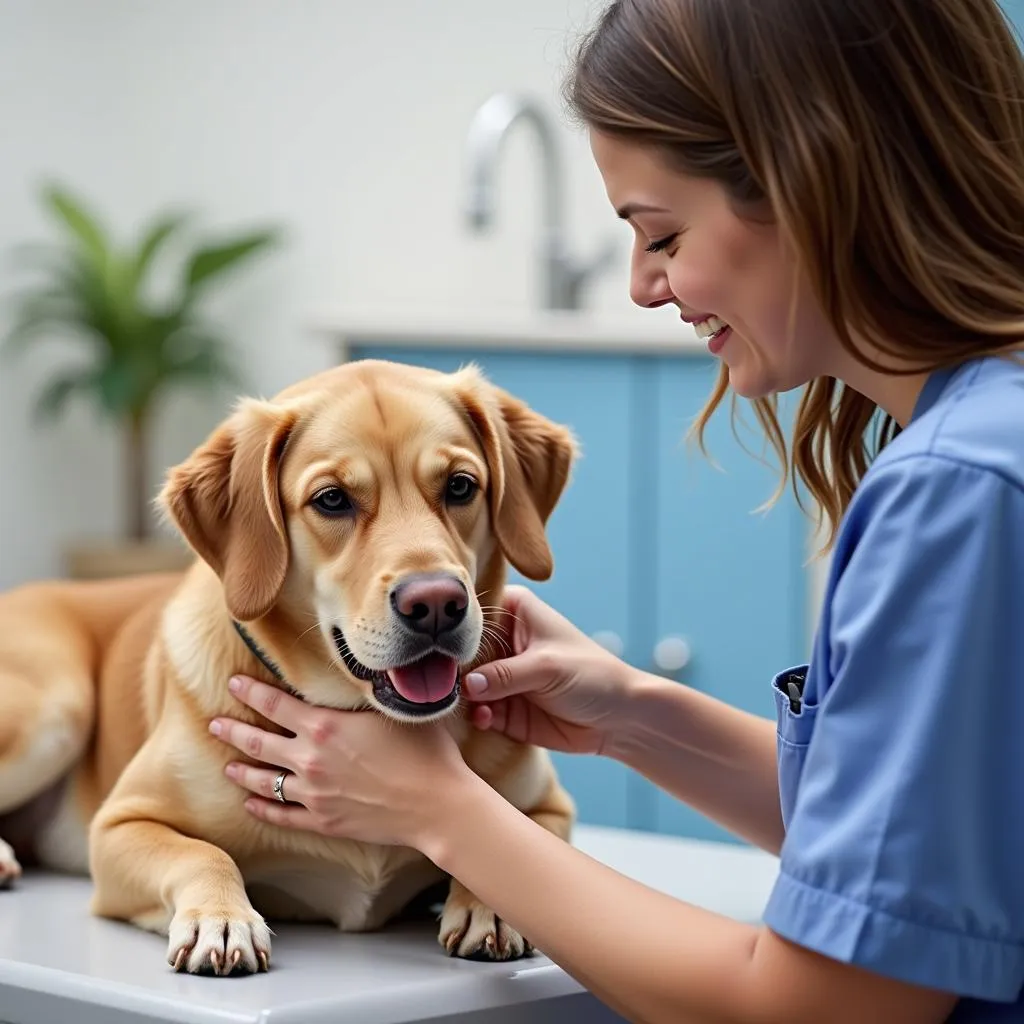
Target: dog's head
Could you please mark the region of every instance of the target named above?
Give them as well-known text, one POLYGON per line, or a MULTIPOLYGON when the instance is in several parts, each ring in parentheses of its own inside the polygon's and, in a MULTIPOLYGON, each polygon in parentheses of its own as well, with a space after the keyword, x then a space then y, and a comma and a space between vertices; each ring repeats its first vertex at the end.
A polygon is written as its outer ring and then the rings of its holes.
POLYGON ((507 562, 529 579, 546 580, 553 569, 545 526, 568 480, 576 446, 571 433, 489 382, 472 365, 452 374, 369 359, 343 365, 286 390, 271 401, 245 400, 187 461, 170 472, 159 503, 195 551, 219 576, 230 616, 249 626, 294 689, 313 703, 343 707, 371 705, 400 720, 426 720, 450 713, 458 702, 460 671, 482 657, 490 606, 498 604, 507 562))

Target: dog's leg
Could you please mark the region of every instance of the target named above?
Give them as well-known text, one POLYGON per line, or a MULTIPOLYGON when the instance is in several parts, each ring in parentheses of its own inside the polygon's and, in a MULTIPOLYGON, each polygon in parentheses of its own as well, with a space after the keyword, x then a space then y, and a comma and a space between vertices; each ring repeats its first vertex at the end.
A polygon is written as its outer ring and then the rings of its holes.
MULTIPOLYGON (((452 879, 440 921, 439 942, 451 956, 476 960, 513 960, 532 953, 533 945, 477 899, 475 895, 456 879, 452 879)), ((547 791, 538 805, 527 811, 527 816, 568 843, 575 818, 575 806, 553 774, 547 791)))
POLYGON ((111 800, 95 817, 90 835, 90 857, 95 886, 91 909, 97 915, 131 921, 134 925, 168 936, 168 963, 178 971, 221 975, 267 971, 270 955, 270 930, 248 900, 240 870, 229 855, 209 842, 185 836, 166 824, 153 820, 145 799, 127 797, 111 800))
MULTIPOLYGON (((94 659, 90 640, 82 627, 45 588, 27 588, 0 595, 0 816, 24 807, 60 780, 78 760, 87 744, 93 721, 95 696, 91 668, 94 659)), ((0 835, 0 888, 7 887, 21 872, 12 848, 0 835)))

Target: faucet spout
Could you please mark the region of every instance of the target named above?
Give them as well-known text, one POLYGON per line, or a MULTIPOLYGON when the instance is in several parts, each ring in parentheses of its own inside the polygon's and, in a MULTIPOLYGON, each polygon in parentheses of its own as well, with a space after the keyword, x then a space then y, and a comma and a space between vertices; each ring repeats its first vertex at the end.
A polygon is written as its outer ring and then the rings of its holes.
POLYGON ((470 228, 478 232, 494 226, 496 204, 496 170, 503 141, 518 122, 525 122, 532 126, 540 144, 542 167, 542 236, 540 250, 542 299, 545 309, 576 309, 580 307, 581 291, 587 279, 610 261, 615 249, 607 248, 594 260, 584 265, 575 263, 569 255, 565 240, 565 205, 562 190, 562 171, 556 137, 551 123, 540 106, 527 97, 501 92, 492 96, 479 107, 472 120, 467 137, 468 193, 465 215, 470 228))
POLYGON ((543 211, 546 233, 553 238, 561 238, 564 209, 561 193, 561 170, 555 137, 549 121, 539 106, 529 99, 506 93, 499 93, 492 96, 478 108, 470 125, 467 140, 469 175, 469 196, 467 215, 470 225, 477 231, 491 227, 495 219, 496 199, 495 177, 502 143, 515 124, 521 121, 527 123, 534 129, 540 144, 542 163, 543 211))

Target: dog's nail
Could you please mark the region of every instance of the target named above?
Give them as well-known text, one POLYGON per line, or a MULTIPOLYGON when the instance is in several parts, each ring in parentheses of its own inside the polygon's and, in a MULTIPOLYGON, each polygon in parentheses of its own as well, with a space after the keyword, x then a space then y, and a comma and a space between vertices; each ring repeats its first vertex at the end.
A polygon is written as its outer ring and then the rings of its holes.
POLYGON ((215 736, 221 735, 223 728, 221 722, 214 720, 209 723, 209 731, 215 736))
POLYGON ((465 677, 466 686, 469 692, 475 695, 483 694, 487 688, 487 681, 485 676, 479 673, 471 673, 465 677))

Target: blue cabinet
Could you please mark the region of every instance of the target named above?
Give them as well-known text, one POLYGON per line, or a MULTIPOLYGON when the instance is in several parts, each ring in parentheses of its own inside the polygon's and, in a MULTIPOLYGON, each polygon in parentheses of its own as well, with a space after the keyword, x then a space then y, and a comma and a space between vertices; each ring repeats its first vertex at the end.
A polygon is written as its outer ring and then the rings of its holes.
MULTIPOLYGON (((549 535, 556 562, 553 579, 541 584, 525 582, 584 631, 617 636, 626 660, 649 671, 655 667, 654 650, 659 641, 680 637, 693 655, 676 678, 761 715, 773 714, 768 683, 773 672, 805 655, 806 582, 804 576, 806 525, 789 494, 763 516, 754 512, 775 490, 777 475, 740 446, 731 431, 728 407, 719 411, 707 433, 712 465, 683 436, 713 387, 718 365, 707 356, 550 353, 451 349, 400 344, 350 347, 349 358, 384 358, 451 371, 472 358, 490 379, 576 432, 583 451, 572 481, 550 522, 549 535)), ((734 838, 619 764, 601 758, 555 754, 559 773, 577 802, 582 821, 707 838, 734 838)), ((746 444, 760 444, 752 430, 746 444)))
MULTIPOLYGON (((655 360, 648 367, 654 457, 655 517, 649 531, 655 542, 650 561, 654 568, 647 585, 649 632, 640 639, 651 651, 656 642, 677 635, 687 640, 691 659, 676 677, 682 682, 760 716, 774 716, 770 676, 807 654, 807 522, 788 490, 768 509, 763 508, 779 487, 777 464, 749 407, 741 406, 747 427, 734 434, 727 399, 709 423, 705 436, 709 459, 694 444, 691 449, 680 440, 706 400, 717 367, 709 357, 687 359, 655 360)), ((657 831, 719 839, 729 838, 726 832, 647 783, 648 816, 657 831)))

